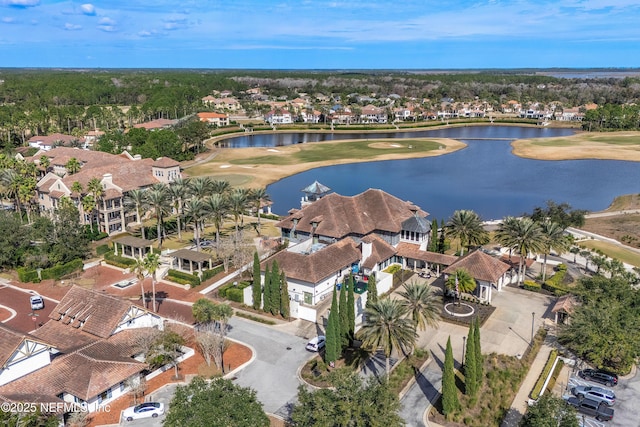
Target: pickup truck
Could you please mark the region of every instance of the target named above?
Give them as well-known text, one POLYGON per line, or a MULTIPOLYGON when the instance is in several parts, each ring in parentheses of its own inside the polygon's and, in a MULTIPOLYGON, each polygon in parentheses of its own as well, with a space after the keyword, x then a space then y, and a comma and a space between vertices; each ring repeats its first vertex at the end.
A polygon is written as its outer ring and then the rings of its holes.
POLYGON ((594 417, 600 421, 608 421, 613 419, 614 414, 614 410, 606 405, 588 398, 580 399, 573 396, 565 398, 566 402, 576 408, 581 413, 594 417))

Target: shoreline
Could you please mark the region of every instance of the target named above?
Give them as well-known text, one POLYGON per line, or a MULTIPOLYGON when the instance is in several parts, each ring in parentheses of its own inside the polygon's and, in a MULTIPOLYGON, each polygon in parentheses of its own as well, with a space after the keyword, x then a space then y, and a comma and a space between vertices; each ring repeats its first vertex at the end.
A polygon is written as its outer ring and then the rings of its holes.
MULTIPOLYGON (((384 149, 383 144, 392 145, 403 144, 409 141, 425 140, 438 141, 445 149, 386 154, 382 153, 373 156, 356 158, 350 157, 309 162, 295 161, 295 154, 306 148, 320 143, 314 142, 277 147, 215 148, 215 143, 222 140, 246 135, 244 133, 215 136, 205 142, 212 151, 201 158, 183 166, 187 176, 210 176, 216 179, 226 179, 233 185, 248 187, 265 187, 292 175, 321 167, 343 164, 392 160, 401 160, 445 155, 466 148, 468 145, 458 140, 439 138, 400 138, 391 143, 386 139, 322 141, 323 145, 338 145, 356 142, 367 142, 370 149, 384 149), (267 163, 260 163, 261 158, 276 155, 289 159, 279 164, 267 163), (249 162, 253 158, 257 162, 249 162)), ((526 139, 519 139, 511 142, 512 154, 518 157, 548 161, 594 159, 592 160, 619 160, 640 162, 640 132, 615 132, 599 133, 576 130, 576 134, 565 137, 526 139)), ((361 130, 357 129, 342 129, 333 131, 317 129, 262 130, 253 132, 259 134, 296 133, 388 133, 424 131, 430 128, 378 129, 361 130)), ((475 126, 509 126, 540 127, 533 124, 511 123, 483 123, 453 123, 430 127, 435 130, 445 128, 475 126)), ((612 206, 616 199, 625 195, 612 195, 612 206)))

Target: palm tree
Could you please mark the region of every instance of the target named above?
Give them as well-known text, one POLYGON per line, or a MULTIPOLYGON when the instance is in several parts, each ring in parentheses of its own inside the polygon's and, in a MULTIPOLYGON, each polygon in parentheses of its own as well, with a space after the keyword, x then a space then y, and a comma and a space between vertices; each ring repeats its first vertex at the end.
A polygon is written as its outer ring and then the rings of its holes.
POLYGON ((228 210, 228 206, 227 201, 222 195, 218 194, 213 194, 206 198, 205 202, 207 210, 207 215, 212 221, 216 231, 216 250, 220 249, 219 248, 220 232, 224 219, 227 214, 228 210))
POLYGON ((84 189, 81 183, 77 181, 74 181, 71 187, 71 190, 72 192, 77 194, 78 196, 79 199, 84 189))
POLYGON ((43 168, 45 176, 47 174, 49 166, 50 166, 50 159, 46 155, 42 155, 39 159, 39 166, 43 168))
POLYGON ((565 230, 558 223, 546 220, 541 223, 544 243, 544 259, 542 273, 542 282, 545 282, 546 278, 547 255, 553 250, 561 255, 569 246, 569 241, 564 234, 565 230))
POLYGON ((467 210, 458 210, 453 213, 446 226, 447 232, 450 236, 460 239, 461 251, 460 255, 463 255, 465 247, 473 245, 481 245, 487 243, 489 240, 487 231, 483 228, 481 219, 475 211, 467 210))
POLYGON ((580 252, 581 251, 580 247, 576 246, 572 246, 569 250, 570 253, 574 254, 573 264, 574 263, 575 265, 577 262, 577 256, 580 252))
POLYGON ((207 209, 205 201, 201 198, 193 197, 185 202, 184 206, 185 220, 188 223, 193 223, 194 238, 196 245, 196 250, 200 252, 200 238, 203 227, 203 221, 207 214, 207 209))
POLYGON ((477 283, 475 279, 469 272, 469 271, 463 268, 457 268, 455 272, 448 277, 446 281, 445 285, 447 289, 456 289, 460 293, 470 293, 474 291, 477 287, 477 283))
POLYGON ((438 322, 440 318, 440 304, 433 291, 431 285, 425 282, 420 282, 412 281, 403 285, 403 291, 398 293, 402 299, 401 304, 410 314, 415 330, 426 330, 427 326, 435 328, 438 326, 438 322))
POLYGON ((24 178, 21 174, 19 174, 16 170, 7 168, 0 171, 0 185, 3 189, 3 191, 8 198, 12 198, 15 202, 16 209, 19 215, 22 216, 21 208, 20 193, 20 187, 24 178))
POLYGON ((177 218, 178 237, 179 241, 182 241, 181 233, 182 229, 181 219, 183 212, 183 203, 187 196, 188 191, 189 187, 189 182, 187 179, 177 178, 169 184, 169 190, 173 204, 173 208, 176 214, 177 218))
POLYGON ((511 219, 505 227, 505 221, 501 224, 496 232, 496 239, 505 246, 517 251, 520 255, 518 276, 518 283, 521 284, 526 272, 526 264, 525 260, 529 253, 538 253, 544 251, 544 237, 541 226, 529 217, 524 217, 511 221, 511 219))
POLYGON ((147 208, 147 195, 145 190, 139 189, 133 189, 128 191, 124 199, 124 205, 127 210, 135 210, 137 222, 141 225, 141 235, 142 239, 145 239, 145 228, 142 219, 141 212, 147 208))
POLYGON ((386 376, 388 380, 390 369, 390 358, 393 351, 399 349, 404 353, 406 349, 414 346, 417 338, 417 335, 410 319, 406 317, 407 311, 400 301, 388 298, 384 298, 366 308, 365 311, 365 320, 360 333, 364 344, 367 346, 377 348, 382 347, 385 355, 386 376))
MULTIPOLYGON (((84 213, 90 215, 90 227, 93 234, 94 230, 93 225, 93 211, 95 210, 96 206, 95 198, 90 193, 81 199, 81 205, 84 213)), ((86 221, 83 214, 83 224, 86 221)))
POLYGON ((169 210, 170 198, 168 190, 166 185, 160 183, 152 186, 147 192, 147 201, 149 205, 154 212, 157 221, 156 225, 158 244, 158 248, 162 250, 162 235, 164 219, 169 210))
POLYGON ((134 272, 139 283, 141 288, 142 302, 144 308, 147 308, 146 304, 146 300, 144 288, 143 284, 146 270, 145 260, 141 257, 135 259, 135 264, 132 271, 134 272))
POLYGON ((188 185, 189 185, 190 194, 194 196, 194 197, 203 198, 209 195, 213 192, 212 187, 213 183, 210 177, 204 176, 200 176, 190 180, 188 185))
POLYGON ((224 180, 213 180, 212 183, 211 188, 213 193, 223 195, 227 194, 230 190, 231 186, 229 182, 224 180))
POLYGON ((263 202, 267 202, 270 201, 270 195, 266 192, 266 188, 262 187, 258 188, 255 188, 249 191, 249 199, 255 210, 258 222, 258 234, 260 234, 260 230, 261 220, 259 211, 261 206, 263 202))
MULTIPOLYGON (((87 184, 87 191, 93 195, 94 201, 97 206, 101 199, 104 194, 104 189, 101 182, 99 178, 94 177, 89 180, 87 184)), ((105 224, 105 231, 109 230, 108 229, 108 225, 105 224)), ((99 223, 100 216, 98 214, 97 223, 99 223)), ((105 222, 107 219, 105 216, 105 222)), ((99 230, 99 225, 98 228, 99 230)))
POLYGON ((68 173, 68 174, 72 175, 80 171, 81 166, 80 162, 74 157, 73 157, 69 159, 70 160, 66 163, 65 167, 68 173))
POLYGON ((160 257, 158 253, 148 252, 143 261, 145 270, 151 275, 152 281, 152 306, 153 312, 157 312, 156 305, 156 295, 155 291, 156 277, 156 272, 160 264, 160 257))
POLYGON ((239 220, 241 221, 241 225, 243 225, 243 214, 247 206, 248 196, 248 190, 241 188, 235 188, 229 195, 227 199, 228 201, 230 213, 234 216, 236 238, 238 237, 239 229, 239 220))

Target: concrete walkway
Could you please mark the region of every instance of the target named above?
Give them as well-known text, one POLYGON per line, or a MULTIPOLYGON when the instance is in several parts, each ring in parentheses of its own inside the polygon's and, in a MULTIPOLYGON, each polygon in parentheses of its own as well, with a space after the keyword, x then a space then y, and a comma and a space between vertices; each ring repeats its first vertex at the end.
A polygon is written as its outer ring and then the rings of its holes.
POLYGON ((546 364, 553 347, 550 345, 551 341, 556 339, 550 335, 548 335, 536 356, 517 394, 512 403, 511 408, 502 422, 501 427, 516 427, 521 419, 524 415, 527 409, 529 400, 529 395, 536 383, 546 364))

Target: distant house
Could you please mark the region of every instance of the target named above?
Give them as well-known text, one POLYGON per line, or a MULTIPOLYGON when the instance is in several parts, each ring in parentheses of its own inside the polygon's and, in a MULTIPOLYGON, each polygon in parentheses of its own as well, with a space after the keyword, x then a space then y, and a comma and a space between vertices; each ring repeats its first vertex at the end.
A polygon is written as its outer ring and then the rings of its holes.
POLYGON ((361 123, 387 123, 388 117, 384 108, 377 107, 372 105, 368 105, 363 107, 361 112, 360 119, 361 123))
POLYGON ((28 141, 29 146, 35 148, 42 149, 40 150, 48 151, 58 146, 64 146, 71 147, 75 143, 79 142, 78 138, 74 136, 57 133, 52 134, 44 136, 35 136, 31 137, 28 141))
POLYGON ((229 126, 229 118, 228 114, 224 113, 206 112, 203 112, 196 114, 200 121, 215 125, 219 127, 225 126, 229 126))
POLYGON ((303 122, 308 123, 319 123, 323 114, 319 111, 310 109, 303 109, 300 114, 300 118, 301 117, 303 122))
POLYGON ((284 109, 280 109, 276 110, 272 110, 265 114, 264 121, 272 125, 281 124, 289 124, 293 123, 293 119, 292 115, 288 110, 284 109))
POLYGON ((63 402, 81 404, 89 411, 95 411, 99 407, 128 392, 131 384, 139 380, 148 366, 140 357, 143 350, 134 338, 149 328, 163 328, 163 319, 147 310, 132 303, 104 293, 73 286, 49 315, 49 321, 29 335, 15 333, 0 325, 0 356, 5 360, 0 372, 0 396, 8 401, 63 402))
POLYGON ((141 123, 134 125, 134 128, 143 128, 147 130, 155 130, 171 128, 173 126, 177 123, 177 120, 164 119, 163 118, 141 123))

